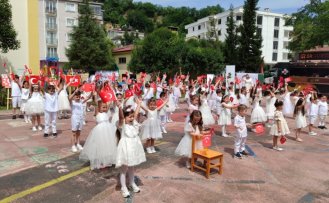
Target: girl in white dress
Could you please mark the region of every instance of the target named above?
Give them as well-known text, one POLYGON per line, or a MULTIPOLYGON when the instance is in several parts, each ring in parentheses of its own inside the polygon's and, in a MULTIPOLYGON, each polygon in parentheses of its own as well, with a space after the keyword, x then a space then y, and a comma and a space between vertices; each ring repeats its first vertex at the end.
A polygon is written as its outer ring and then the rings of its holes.
POLYGON ((30 115, 32 118, 32 131, 37 131, 37 129, 41 131, 42 130, 41 123, 40 115, 44 113, 44 99, 39 85, 32 85, 31 88, 32 89, 31 92, 32 92, 31 96, 28 100, 24 109, 27 115, 30 115))
POLYGON ((268 120, 267 119, 266 115, 263 109, 260 105, 261 97, 260 99, 260 95, 259 91, 258 93, 256 92, 253 103, 253 107, 251 115, 251 123, 264 123, 268 120))
POLYGON ((187 157, 186 163, 186 167, 189 168, 191 167, 192 147, 192 136, 196 136, 197 140, 195 144, 195 148, 196 150, 201 149, 203 148, 201 138, 202 140, 202 136, 201 131, 203 130, 203 126, 202 115, 200 111, 196 110, 195 110, 191 113, 190 117, 189 122, 185 123, 185 127, 184 130, 185 134, 183 138, 182 138, 175 151, 175 154, 179 156, 187 157))
POLYGON ((240 90, 239 95, 238 93, 237 99, 239 100, 239 104, 242 104, 247 106, 247 107, 251 106, 249 104, 249 102, 247 98, 247 91, 245 87, 242 87, 240 90))
POLYGON ((195 110, 199 110, 200 104, 200 100, 199 96, 195 95, 191 96, 191 102, 188 108, 188 115, 186 117, 185 123, 188 123, 189 122, 191 113, 195 110))
POLYGON ((130 106, 126 106, 123 110, 119 105, 119 117, 118 128, 120 131, 120 138, 117 149, 116 168, 121 167, 120 178, 122 196, 125 198, 130 196, 129 192, 126 185, 126 176, 128 172, 129 183, 134 193, 140 192, 140 188, 136 184, 134 181, 134 167, 146 161, 145 153, 141 141, 139 137, 139 130, 140 126, 138 122, 136 121, 138 117, 141 103, 141 102, 138 98, 136 101, 137 105, 135 112, 130 106))
POLYGON ((170 87, 169 92, 168 101, 166 109, 165 108, 166 114, 167 122, 173 122, 171 118, 171 114, 176 110, 175 103, 175 97, 173 93, 173 89, 171 88, 170 87))
POLYGON ((303 141, 301 140, 303 139, 299 138, 302 127, 303 128, 307 127, 307 124, 305 114, 305 100, 302 98, 300 98, 297 102, 295 106, 294 113, 293 115, 295 119, 296 129, 296 141, 301 142, 303 141))
POLYGON ((265 90, 264 97, 265 95, 266 105, 266 109, 265 113, 266 111, 267 120, 268 124, 267 125, 268 127, 272 127, 271 126, 273 122, 274 114, 275 110, 275 106, 274 106, 276 99, 275 94, 270 90, 266 91, 265 90))
POLYGON ((291 103, 291 98, 290 98, 292 94, 292 92, 289 92, 288 87, 287 89, 288 83, 286 83, 285 86, 285 92, 283 96, 283 104, 284 102, 283 110, 283 114, 286 116, 291 116, 293 114, 294 108, 292 101, 291 103))
POLYGON ((98 169, 110 166, 113 164, 116 164, 117 150, 117 145, 116 128, 117 128, 114 124, 110 122, 107 112, 108 107, 106 103, 101 103, 99 110, 96 116, 96 120, 97 124, 91 131, 88 136, 80 155, 79 158, 83 160, 90 160, 90 166, 91 170, 98 169))
POLYGON ((283 149, 279 147, 278 146, 278 138, 281 137, 286 137, 284 136, 290 134, 289 128, 287 123, 284 117, 282 112, 283 106, 283 102, 277 100, 275 103, 275 107, 276 109, 274 115, 274 122, 270 130, 270 135, 274 136, 273 137, 273 149, 278 151, 282 151, 283 149))
POLYGON ((226 126, 232 124, 231 119, 231 110, 237 108, 238 106, 238 104, 232 105, 234 104, 230 104, 229 95, 224 95, 222 99, 221 106, 222 106, 220 116, 217 124, 222 126, 222 136, 224 137, 228 137, 228 135, 226 133, 226 126))
POLYGON ((141 132, 141 136, 142 140, 146 140, 146 149, 147 153, 155 153, 156 151, 154 147, 154 141, 162 138, 161 124, 159 119, 158 112, 159 111, 165 106, 168 101, 167 99, 165 100, 161 106, 157 107, 156 102, 156 100, 152 98, 148 102, 148 107, 141 106, 147 114, 147 118, 142 124, 141 132))
POLYGON ((203 125, 206 126, 212 125, 215 124, 215 120, 214 119, 210 108, 208 104, 207 95, 207 93, 205 92, 201 92, 201 102, 200 111, 202 114, 203 125))
POLYGON ((24 119, 26 123, 31 123, 31 116, 27 114, 26 113, 25 111, 28 99, 29 99, 30 93, 30 89, 28 81, 24 81, 23 84, 21 96, 21 105, 20 109, 21 111, 24 115, 24 119))
POLYGON ((59 88, 62 89, 59 93, 58 96, 58 105, 59 117, 57 118, 61 119, 64 118, 68 118, 67 112, 71 110, 71 106, 68 97, 67 90, 66 90, 70 83, 66 84, 65 80, 61 78, 60 81, 59 88))

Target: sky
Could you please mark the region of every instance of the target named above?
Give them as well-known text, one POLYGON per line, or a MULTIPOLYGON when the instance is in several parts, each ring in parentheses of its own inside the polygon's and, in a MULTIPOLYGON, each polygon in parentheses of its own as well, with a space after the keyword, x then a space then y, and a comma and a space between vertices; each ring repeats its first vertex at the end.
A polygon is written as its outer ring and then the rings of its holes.
MULTIPOLYGON (((244 4, 244 0, 134 0, 135 2, 139 1, 146 2, 150 2, 154 4, 165 6, 169 6, 178 7, 184 6, 198 8, 202 8, 219 4, 220 5, 225 9, 229 9, 229 8, 232 3, 234 7, 242 6, 244 4)), ((309 2, 308 0, 259 0, 258 7, 262 10, 265 8, 270 8, 271 12, 276 12, 284 14, 290 14, 296 12, 299 8, 303 6, 309 2)))

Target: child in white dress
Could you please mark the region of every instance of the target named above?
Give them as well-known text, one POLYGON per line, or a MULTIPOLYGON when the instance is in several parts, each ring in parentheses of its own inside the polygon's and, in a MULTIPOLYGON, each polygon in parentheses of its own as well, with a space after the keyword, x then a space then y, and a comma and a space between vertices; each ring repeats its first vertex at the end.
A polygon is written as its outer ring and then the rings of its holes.
POLYGON ((200 100, 199 96, 195 95, 194 94, 191 98, 191 102, 188 108, 188 114, 186 118, 185 123, 188 123, 190 118, 191 113, 195 110, 199 110, 200 104, 200 100))
POLYGON ((152 98, 148 102, 148 106, 144 108, 143 104, 142 107, 147 114, 147 118, 142 124, 141 132, 141 136, 142 140, 146 140, 146 149, 147 153, 155 153, 156 151, 154 147, 154 141, 162 138, 161 124, 159 119, 158 112, 159 111, 165 106, 168 100, 165 100, 161 106, 157 107, 156 102, 156 100, 152 98))
MULTIPOLYGON (((165 126, 167 122, 167 115, 166 117, 167 113, 166 111, 168 104, 168 102, 159 112, 159 118, 161 123, 161 127, 162 133, 167 133, 165 126)), ((161 92, 159 96, 159 99, 157 101, 157 107, 161 106, 165 101, 166 97, 166 93, 165 92, 161 92)))
POLYGON ((318 113, 319 109, 318 103, 317 96, 315 92, 312 92, 310 100, 308 115, 309 125, 309 135, 312 136, 317 135, 317 133, 312 130, 315 128, 314 125, 318 117, 318 113))
POLYGON ((89 99, 89 97, 83 100, 81 100, 81 93, 78 88, 72 93, 72 94, 69 99, 71 102, 72 115, 71 118, 71 128, 72 132, 71 143, 71 149, 74 153, 83 149, 81 145, 80 144, 80 136, 84 120, 84 109, 83 104, 87 102, 89 99))
POLYGON ((140 192, 140 188, 136 184, 134 181, 134 167, 146 161, 145 153, 141 141, 139 137, 139 130, 140 126, 138 122, 136 121, 138 117, 141 103, 139 99, 136 100, 137 106, 135 112, 130 106, 126 106, 123 110, 120 106, 119 109, 119 117, 118 128, 120 131, 120 138, 117 149, 116 168, 121 167, 120 178, 122 197, 126 198, 130 196, 130 194, 126 185, 126 176, 128 172, 129 183, 134 193, 140 192))
POLYGON ((90 161, 90 166, 91 170, 98 169, 110 166, 113 164, 116 164, 117 148, 117 142, 116 131, 117 127, 109 121, 109 117, 107 113, 107 108, 108 108, 107 104, 102 102, 97 113, 96 118, 97 125, 93 128, 89 134, 82 150, 79 157, 81 159, 90 161))
POLYGON ((282 151, 283 149, 278 146, 278 138, 281 137, 286 137, 284 136, 290 134, 289 128, 287 123, 284 117, 282 112, 283 106, 283 102, 277 100, 275 103, 275 107, 276 109, 274 113, 274 122, 270 130, 270 135, 274 136, 273 137, 273 149, 278 151, 282 151))
POLYGON ((295 106, 294 113, 293 115, 295 119, 296 131, 296 141, 301 142, 302 142, 302 139, 298 136, 300 136, 301 129, 307 127, 307 124, 305 114, 305 100, 302 98, 300 98, 297 102, 295 106))
POLYGON ((175 103, 175 97, 173 93, 173 91, 170 87, 169 92, 168 101, 167 106, 165 110, 166 110, 166 114, 167 122, 173 122, 171 118, 171 114, 176 110, 175 103))
POLYGON ((24 109, 27 115, 30 115, 32 118, 32 131, 37 131, 37 129, 41 131, 42 129, 41 124, 41 120, 40 115, 44 113, 44 99, 41 92, 40 87, 39 85, 32 85, 31 88, 31 92, 32 92, 31 96, 28 100, 24 109))
POLYGON ((274 114, 275 110, 275 106, 274 106, 276 99, 275 94, 270 90, 266 91, 265 90, 264 97, 265 95, 266 105, 266 110, 267 122, 268 122, 267 126, 270 127, 273 123, 274 114))
POLYGON ((28 81, 24 81, 23 84, 23 86, 21 90, 21 105, 20 109, 23 114, 24 114, 24 119, 26 123, 31 123, 31 116, 27 114, 26 113, 26 109, 25 111, 27 103, 27 102, 29 98, 30 94, 30 89, 28 81))
POLYGON ((228 135, 226 133, 226 126, 232 124, 231 117, 231 110, 235 108, 237 108, 238 105, 236 105, 230 104, 229 95, 224 95, 221 102, 222 109, 221 110, 220 116, 217 124, 222 126, 222 136, 224 137, 228 137, 228 135))
POLYGON ((261 97, 259 91, 258 93, 256 92, 253 103, 253 107, 251 115, 251 120, 250 120, 252 124, 257 123, 264 123, 268 120, 267 119, 266 115, 263 109, 260 105, 261 97))
POLYGON ((197 139, 195 144, 195 148, 196 150, 201 149, 203 148, 202 143, 202 133, 201 135, 203 128, 202 115, 200 111, 196 110, 195 110, 191 113, 190 117, 189 122, 185 123, 185 127, 184 130, 185 134, 183 138, 182 138, 175 151, 175 154, 179 156, 187 157, 188 158, 186 161, 186 166, 187 168, 191 168, 192 147, 192 136, 196 136, 197 139))
POLYGON ((284 102, 283 110, 283 114, 286 116, 291 116, 293 113, 294 109, 293 104, 291 100, 291 96, 293 92, 289 92, 288 87, 287 89, 288 83, 286 83, 285 86, 285 92, 283 96, 283 104, 284 102))
POLYGON ((323 129, 327 129, 325 125, 327 116, 328 114, 328 108, 327 97, 323 95, 318 103, 319 109, 319 114, 318 112, 319 120, 319 124, 318 128, 323 129))
POLYGON ((58 95, 58 108, 59 114, 58 118, 60 119, 64 118, 68 118, 67 112, 71 110, 71 106, 69 100, 68 95, 66 90, 70 83, 66 84, 65 80, 61 78, 60 80, 59 87, 61 90, 58 95))
POLYGON ((202 114, 203 125, 206 126, 212 125, 215 124, 215 120, 214 120, 209 104, 208 106, 207 93, 205 92, 201 92, 201 102, 200 111, 202 114))

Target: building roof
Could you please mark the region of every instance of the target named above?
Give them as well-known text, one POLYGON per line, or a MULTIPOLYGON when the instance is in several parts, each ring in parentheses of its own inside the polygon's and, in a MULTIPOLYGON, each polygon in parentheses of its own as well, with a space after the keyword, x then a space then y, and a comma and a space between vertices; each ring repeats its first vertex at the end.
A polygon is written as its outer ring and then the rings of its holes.
POLYGON ((126 46, 115 48, 112 50, 112 53, 128 52, 132 51, 134 49, 134 45, 128 45, 126 46))

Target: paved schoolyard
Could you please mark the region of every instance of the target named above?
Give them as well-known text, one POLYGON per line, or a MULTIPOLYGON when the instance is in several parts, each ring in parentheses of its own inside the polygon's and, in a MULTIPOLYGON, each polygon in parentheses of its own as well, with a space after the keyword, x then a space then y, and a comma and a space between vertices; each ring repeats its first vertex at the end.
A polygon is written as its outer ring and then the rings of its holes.
MULTIPOLYGON (((186 113, 183 106, 173 116, 174 123, 170 123, 167 128, 168 132, 161 141, 157 142, 158 153, 147 155, 147 162, 136 168, 136 179, 142 191, 129 199, 122 199, 118 179, 118 170, 113 168, 96 171, 83 170, 88 166, 83 162, 79 161, 77 156, 70 152, 70 120, 58 120, 59 137, 55 139, 44 139, 41 132, 32 133, 28 125, 21 120, 11 120, 7 112, 0 113, 0 200, 25 191, 29 191, 27 195, 20 198, 14 202, 156 202, 295 202, 329 202, 329 143, 329 130, 317 130, 319 136, 308 136, 305 130, 302 134, 303 143, 294 142, 291 135, 283 147, 284 151, 278 152, 271 149, 272 137, 268 135, 256 136, 253 132, 248 134, 248 149, 253 155, 241 160, 232 158, 234 137, 225 138, 218 136, 221 130, 216 126, 216 135, 213 139, 213 149, 218 150, 224 153, 224 168, 223 175, 213 174, 207 180, 201 172, 191 172, 185 168, 184 161, 174 155, 174 151, 183 134, 183 127, 186 113), (43 187, 44 183, 52 182, 58 180, 55 184, 43 187), (36 192, 28 189, 33 187, 40 188, 36 192), (70 178, 63 179, 66 174, 70 178)), ((95 123, 91 113, 88 113, 88 123, 82 134, 83 141, 95 123)), ((293 133, 294 120, 288 118, 287 120, 293 133)), ((234 136, 234 131, 231 127, 231 135, 234 136)))

